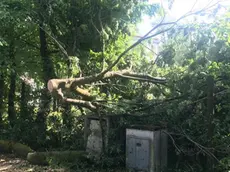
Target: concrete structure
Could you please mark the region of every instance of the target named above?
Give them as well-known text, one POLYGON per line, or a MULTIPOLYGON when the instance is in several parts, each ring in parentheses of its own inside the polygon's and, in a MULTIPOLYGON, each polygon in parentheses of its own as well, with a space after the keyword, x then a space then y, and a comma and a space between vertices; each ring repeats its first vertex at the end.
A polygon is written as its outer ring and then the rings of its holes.
POLYGON ((126 162, 127 168, 137 171, 156 172, 163 172, 165 168, 166 170, 167 164, 167 134, 163 131, 165 130, 146 129, 142 129, 128 128, 130 129, 126 129, 126 162))
MULTIPOLYGON (((104 132, 104 137, 105 151, 107 151, 112 145, 116 145, 116 146, 124 149, 125 145, 125 130, 119 129, 119 125, 121 118, 122 120, 122 115, 106 115, 108 116, 103 116, 102 120, 102 124, 104 132)), ((88 115, 85 117, 84 132, 84 136, 86 151, 89 152, 96 154, 99 153, 99 155, 102 151, 102 144, 103 142, 101 128, 100 119, 98 116, 94 115, 88 115)))

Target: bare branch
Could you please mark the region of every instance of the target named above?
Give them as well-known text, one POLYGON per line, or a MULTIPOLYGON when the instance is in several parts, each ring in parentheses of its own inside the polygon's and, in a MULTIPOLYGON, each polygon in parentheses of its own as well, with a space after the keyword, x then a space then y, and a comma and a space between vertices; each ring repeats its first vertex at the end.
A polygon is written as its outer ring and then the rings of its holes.
POLYGON ((175 141, 171 134, 163 130, 162 131, 169 136, 172 141, 172 142, 174 146, 180 154, 182 152, 183 154, 183 151, 178 147, 180 146, 177 146, 175 141))
POLYGON ((220 161, 213 153, 208 150, 210 148, 207 148, 198 143, 193 140, 185 133, 183 129, 182 128, 183 136, 184 136, 191 142, 196 146, 202 151, 208 155, 212 157, 218 162, 220 162, 220 161))
POLYGON ((83 107, 84 107, 93 111, 96 111, 97 107, 97 105, 95 105, 89 101, 79 100, 78 99, 64 98, 63 101, 67 103, 74 104, 72 105, 77 105, 83 107))
POLYGON ((190 11, 193 11, 194 8, 198 1, 199 0, 196 0, 192 7, 190 11))
POLYGON ((150 48, 144 44, 143 43, 139 43, 142 45, 147 49, 153 53, 154 54, 158 56, 158 54, 150 48))
POLYGON ((112 68, 120 61, 120 59, 132 49, 138 45, 143 41, 145 40, 144 38, 146 37, 155 30, 159 27, 165 25, 164 23, 163 25, 164 17, 159 24, 158 24, 154 27, 147 33, 141 38, 138 40, 124 51, 120 54, 116 60, 106 69, 99 74, 102 75, 102 76, 109 71, 113 69, 112 68))
POLYGON ((153 83, 157 83, 161 84, 166 83, 166 80, 163 78, 158 78, 150 76, 151 75, 137 74, 127 70, 123 70, 121 71, 112 71, 108 72, 103 76, 98 75, 94 75, 86 77, 73 78, 65 79, 53 79, 49 80, 48 85, 48 89, 51 93, 52 92, 60 88, 65 89, 75 89, 77 86, 82 85, 89 84, 94 82, 99 81, 103 79, 109 79, 119 77, 130 79, 147 82, 153 83))
POLYGON ((94 23, 91 17, 91 22, 94 27, 99 34, 100 36, 101 33, 100 32, 94 23))
POLYGON ((46 31, 43 27, 39 27, 53 40, 54 40, 54 41, 58 46, 61 51, 65 57, 67 57, 68 60, 69 58, 69 56, 66 50, 65 49, 57 39, 46 31))

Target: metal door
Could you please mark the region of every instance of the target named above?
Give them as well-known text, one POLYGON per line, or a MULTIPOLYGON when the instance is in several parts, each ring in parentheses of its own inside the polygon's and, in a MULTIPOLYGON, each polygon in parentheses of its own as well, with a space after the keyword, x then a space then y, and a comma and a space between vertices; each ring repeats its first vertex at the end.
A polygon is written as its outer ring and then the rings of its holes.
POLYGON ((134 137, 130 137, 128 138, 127 139, 126 145, 127 149, 127 166, 128 168, 132 168, 138 170, 144 170, 148 171, 150 166, 150 140, 146 139, 138 138, 134 137))

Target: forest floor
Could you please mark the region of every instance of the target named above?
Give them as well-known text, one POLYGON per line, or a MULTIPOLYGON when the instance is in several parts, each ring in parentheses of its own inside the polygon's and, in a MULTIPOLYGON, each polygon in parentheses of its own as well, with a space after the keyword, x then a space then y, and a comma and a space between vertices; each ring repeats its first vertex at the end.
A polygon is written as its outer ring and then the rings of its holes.
POLYGON ((32 165, 30 164, 25 160, 18 158, 11 154, 5 155, 6 154, 2 155, 0 153, 0 172, 68 172, 69 170, 62 168, 55 168, 47 166, 42 166, 32 165))
POLYGON ((90 168, 83 170, 71 170, 67 168, 56 167, 52 166, 46 166, 32 165, 27 161, 23 159, 19 158, 12 154, 0 154, 0 172, 84 172, 82 171, 91 172, 125 172, 126 170, 118 168, 119 169, 98 169, 90 168))

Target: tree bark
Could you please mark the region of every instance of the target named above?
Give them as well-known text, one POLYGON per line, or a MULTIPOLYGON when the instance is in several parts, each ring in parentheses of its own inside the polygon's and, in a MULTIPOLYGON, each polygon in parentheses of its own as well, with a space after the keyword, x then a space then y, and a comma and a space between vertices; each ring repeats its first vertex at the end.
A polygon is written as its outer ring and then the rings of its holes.
MULTIPOLYGON (((208 132, 207 130, 208 147, 212 147, 212 138, 214 134, 214 129, 215 127, 213 123, 214 115, 214 80, 212 76, 208 76, 207 81, 207 114, 207 126, 208 132)), ((207 159, 206 169, 211 172, 215 170, 214 169, 213 167, 215 163, 213 157, 208 156, 207 159)))
POLYGON ((95 82, 105 79, 110 79, 118 77, 127 79, 136 80, 143 82, 157 83, 162 84, 166 83, 166 80, 162 78, 156 78, 149 75, 139 74, 137 74, 127 70, 124 70, 120 71, 110 71, 103 75, 99 74, 91 75, 91 76, 75 78, 61 79, 52 79, 47 82, 48 89, 52 94, 55 97, 60 99, 64 102, 68 103, 73 104, 87 108, 93 111, 95 111, 97 108, 98 103, 94 102, 90 102, 94 99, 93 98, 86 90, 82 89, 79 88, 79 86, 92 83, 95 82), (69 91, 74 92, 81 96, 84 100, 72 99, 65 96, 62 91, 69 91))
POLYGON ((21 90, 20 105, 20 115, 21 119, 26 119, 30 118, 28 115, 28 111, 29 113, 27 104, 28 102, 28 97, 27 95, 29 94, 27 94, 29 90, 28 90, 26 85, 24 81, 22 81, 21 84, 21 90))
POLYGON ((4 91, 5 85, 4 81, 5 79, 4 74, 1 73, 0 76, 0 129, 2 127, 3 123, 2 124, 3 118, 2 120, 4 109, 4 97, 5 99, 4 94, 5 89, 4 91))
POLYGON ((214 125, 212 124, 214 116, 214 80, 212 76, 208 76, 207 81, 208 90, 207 91, 207 111, 208 127, 208 136, 209 142, 210 142, 212 138, 214 133, 213 134, 214 130, 214 125))
POLYGON ((49 59, 48 52, 47 41, 46 34, 43 27, 43 20, 39 26, 39 30, 40 46, 40 54, 42 59, 43 71, 43 78, 45 85, 51 78, 56 77, 54 70, 53 62, 52 61, 50 57, 49 59))
POLYGON ((144 82, 157 83, 161 84, 162 83, 166 83, 166 80, 161 78, 156 78, 149 75, 139 74, 137 74, 127 70, 124 70, 120 71, 110 71, 103 75, 98 74, 85 77, 74 78, 62 79, 53 79, 49 80, 48 84, 48 88, 50 92, 56 91, 58 88, 67 89, 73 89, 75 90, 77 86, 88 84, 99 81, 103 79, 110 79, 118 77, 123 78, 134 80, 136 80, 144 82))
POLYGON ((11 125, 12 127, 14 122, 14 121, 16 117, 15 110, 15 102, 14 104, 15 98, 16 82, 16 75, 15 71, 11 71, 10 80, 10 87, 8 95, 8 118, 11 125))
POLYGON ((10 80, 10 87, 8 95, 8 119, 11 126, 12 127, 14 126, 15 118, 16 120, 15 103, 15 99, 16 83, 16 74, 15 70, 16 66, 15 61, 15 53, 14 44, 12 41, 9 46, 9 57, 12 63, 11 69, 10 80))
MULTIPOLYGON (((39 27, 40 46, 40 54, 42 59, 42 63, 43 69, 42 67, 43 75, 43 80, 45 84, 49 79, 50 77, 51 79, 54 72, 51 59, 49 59, 47 49, 46 35, 44 30, 42 29, 43 25, 44 24, 40 24, 39 27)), ((46 88, 44 88, 43 92, 42 90, 41 100, 42 98, 40 105, 40 109, 37 115, 37 117, 36 121, 44 124, 46 115, 49 111, 49 106, 51 101, 51 97, 48 94, 46 90, 46 88)))
MULTIPOLYGON (((39 28, 40 48, 40 53, 42 61, 42 64, 43 80, 45 84, 52 78, 56 76, 55 75, 53 63, 51 59, 49 58, 48 53, 47 41, 46 34, 44 28, 44 19, 42 14, 40 13, 39 12, 40 21, 39 28)), ((45 121, 46 121, 46 117, 50 110, 51 97, 46 87, 42 90, 41 97, 41 101, 39 110, 37 114, 36 123, 37 123, 39 128, 39 132, 43 134, 42 141, 44 138, 46 130, 46 126, 45 121)), ((40 6, 40 8, 44 8, 44 4, 41 3, 43 2, 38 1, 40 6)), ((41 9, 42 12, 45 9, 41 9)))

